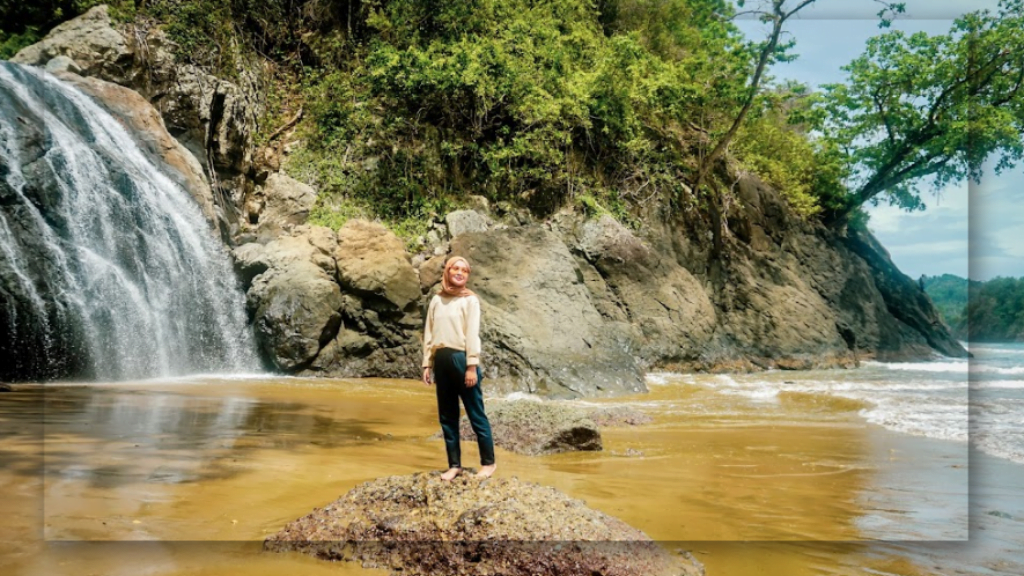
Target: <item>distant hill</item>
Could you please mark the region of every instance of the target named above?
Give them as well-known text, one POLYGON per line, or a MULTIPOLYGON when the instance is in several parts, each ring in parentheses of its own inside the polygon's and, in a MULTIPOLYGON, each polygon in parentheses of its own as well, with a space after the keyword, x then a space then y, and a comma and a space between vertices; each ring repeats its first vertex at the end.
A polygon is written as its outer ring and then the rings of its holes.
POLYGON ((920 280, 923 284, 923 288, 932 300, 943 319, 949 327, 954 328, 959 322, 968 304, 968 279, 950 274, 944 274, 940 276, 922 276, 920 280))
POLYGON ((1024 341, 1024 278, 996 278, 985 282, 973 281, 949 274, 938 276, 922 276, 920 280, 924 289, 932 300, 946 324, 950 327, 955 337, 965 340, 979 342, 1006 341, 1024 341))

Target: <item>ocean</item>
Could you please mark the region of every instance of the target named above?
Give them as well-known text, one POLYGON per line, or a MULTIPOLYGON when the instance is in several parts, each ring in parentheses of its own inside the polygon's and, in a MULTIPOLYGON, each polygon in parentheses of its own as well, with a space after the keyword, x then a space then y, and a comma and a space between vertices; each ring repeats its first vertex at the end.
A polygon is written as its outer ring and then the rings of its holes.
POLYGON ((720 397, 702 397, 700 402, 677 402, 669 409, 677 413, 728 418, 732 415, 749 414, 752 404, 763 419, 821 419, 821 414, 786 401, 802 394, 825 395, 854 402, 863 420, 896 432, 968 445, 990 455, 1024 465, 1024 361, 1024 343, 971 344, 972 359, 954 359, 939 357, 929 361, 898 363, 864 362, 860 368, 852 370, 787 371, 707 376, 666 373, 655 373, 647 376, 650 387, 678 385, 695 386, 720 397))

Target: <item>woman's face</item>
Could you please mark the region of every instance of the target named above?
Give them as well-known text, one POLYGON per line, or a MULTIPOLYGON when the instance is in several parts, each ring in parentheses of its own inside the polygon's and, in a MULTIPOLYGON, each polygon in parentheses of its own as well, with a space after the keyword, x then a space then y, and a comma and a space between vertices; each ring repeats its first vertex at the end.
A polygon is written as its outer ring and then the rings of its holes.
POLYGON ((470 269, 466 261, 458 260, 452 264, 449 270, 449 282, 453 287, 460 288, 465 286, 468 280, 470 272, 470 269))

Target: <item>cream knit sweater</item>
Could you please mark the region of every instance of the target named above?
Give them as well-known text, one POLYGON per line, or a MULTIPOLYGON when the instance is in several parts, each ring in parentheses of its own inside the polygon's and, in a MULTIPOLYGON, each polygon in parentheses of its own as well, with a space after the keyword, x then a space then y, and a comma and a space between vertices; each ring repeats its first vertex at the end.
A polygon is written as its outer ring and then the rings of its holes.
POLYGON ((480 302, 476 296, 448 297, 438 294, 433 297, 428 308, 424 332, 424 343, 423 368, 432 367, 434 352, 441 348, 451 348, 465 351, 467 356, 467 366, 473 366, 479 364, 481 344, 480 337, 480 302))

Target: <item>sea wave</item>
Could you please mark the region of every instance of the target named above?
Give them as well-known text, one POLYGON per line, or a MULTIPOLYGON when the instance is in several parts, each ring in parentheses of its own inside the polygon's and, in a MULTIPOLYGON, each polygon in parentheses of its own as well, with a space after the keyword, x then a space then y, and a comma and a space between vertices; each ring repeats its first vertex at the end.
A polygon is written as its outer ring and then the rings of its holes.
POLYGON ((938 439, 965 442, 969 440, 969 418, 966 404, 954 407, 920 403, 903 402, 893 403, 881 402, 872 407, 861 411, 861 416, 870 423, 882 426, 891 430, 908 434, 938 439))
POLYGON ((874 362, 865 362, 864 365, 886 369, 902 371, 914 371, 934 373, 950 373, 961 374, 965 373, 976 374, 990 374, 1011 375, 1024 374, 1024 366, 995 366, 983 361, 964 361, 928 362, 890 363, 874 362))
POLYGON ((975 390, 1006 389, 1010 390, 1017 389, 1024 389, 1024 380, 975 380, 970 383, 970 389, 975 390))
POLYGON ((965 360, 960 361, 930 362, 895 362, 889 363, 883 362, 867 361, 863 363, 866 366, 878 367, 893 370, 932 372, 946 372, 965 373, 970 369, 970 364, 965 360))
POLYGON ((745 397, 755 401, 772 401, 777 400, 780 390, 771 388, 756 388, 752 389, 725 389, 721 391, 724 394, 745 397))
POLYGON ((869 362, 861 370, 839 371, 790 372, 783 375, 769 373, 749 374, 687 375, 660 373, 648 382, 657 386, 678 385, 699 386, 720 395, 723 402, 671 403, 661 408, 675 413, 727 418, 751 415, 754 410, 759 418, 791 418, 799 416, 780 393, 787 392, 818 394, 862 402, 864 407, 857 412, 865 421, 895 432, 961 443, 971 442, 988 454, 1024 464, 1024 432, 1018 432, 1024 413, 1024 398, 1019 391, 1024 390, 1024 367, 1017 356, 997 355, 991 359, 954 360, 896 363, 869 362))
POLYGON ((968 372, 972 373, 993 374, 1008 375, 1013 375, 1024 374, 1024 366, 1000 367, 981 364, 973 364, 968 372))
POLYGON ((1019 436, 1008 436, 1001 434, 977 433, 972 433, 970 443, 981 451, 993 456, 1009 460, 1020 464, 1024 464, 1024 440, 1019 436))

